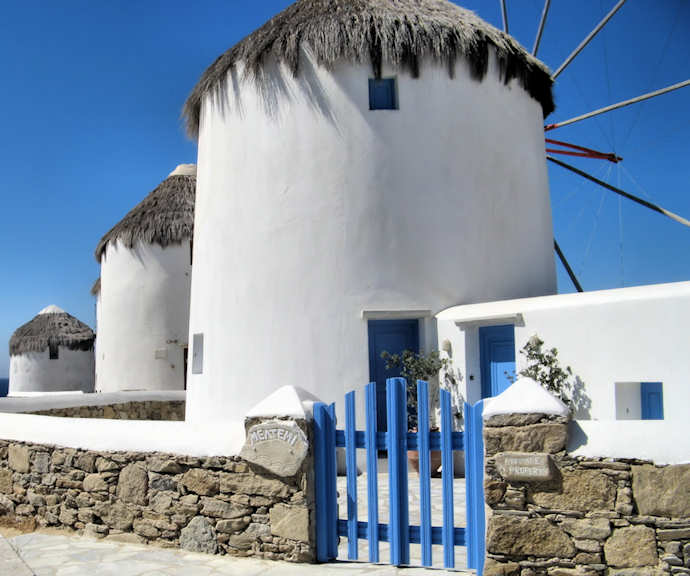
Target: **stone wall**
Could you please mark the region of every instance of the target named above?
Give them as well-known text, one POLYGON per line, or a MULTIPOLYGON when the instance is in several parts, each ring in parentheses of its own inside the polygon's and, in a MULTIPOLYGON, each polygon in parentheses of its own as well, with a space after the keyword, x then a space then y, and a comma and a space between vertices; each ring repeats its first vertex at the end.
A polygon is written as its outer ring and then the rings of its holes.
POLYGON ((535 414, 512 414, 492 417, 485 422, 486 471, 485 484, 486 501, 491 510, 487 533, 486 575, 515 576, 597 574, 655 576, 690 574, 690 465, 658 466, 646 461, 573 458, 565 452, 568 426, 566 419, 535 414))
MULTIPOLYGON (((157 453, 97 452, 50 446, 0 441, 0 521, 25 526, 29 524, 67 528, 90 536, 183 548, 192 551, 304 562, 314 560, 315 540, 313 504, 312 459, 307 457, 296 474, 287 478, 275 476, 238 457, 214 457, 200 458, 157 453)), ((300 422, 300 426, 310 438, 307 424, 300 422)))
POLYGON ((49 409, 37 411, 25 412, 29 414, 74 418, 99 418, 106 419, 172 421, 185 421, 185 401, 132 401, 123 403, 93 406, 84 406, 49 409))

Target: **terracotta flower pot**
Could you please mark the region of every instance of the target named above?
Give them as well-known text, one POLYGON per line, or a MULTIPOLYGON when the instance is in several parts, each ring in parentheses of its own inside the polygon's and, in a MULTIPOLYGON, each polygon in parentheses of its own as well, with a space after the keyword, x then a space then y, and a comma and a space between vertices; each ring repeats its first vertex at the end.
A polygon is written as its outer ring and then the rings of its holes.
MULTIPOLYGON (((441 477, 441 473, 439 469, 442 463, 442 458, 441 451, 434 450, 430 452, 430 468, 432 477, 441 477)), ((408 467, 415 471, 417 473, 419 473, 419 451, 408 451, 408 467)))

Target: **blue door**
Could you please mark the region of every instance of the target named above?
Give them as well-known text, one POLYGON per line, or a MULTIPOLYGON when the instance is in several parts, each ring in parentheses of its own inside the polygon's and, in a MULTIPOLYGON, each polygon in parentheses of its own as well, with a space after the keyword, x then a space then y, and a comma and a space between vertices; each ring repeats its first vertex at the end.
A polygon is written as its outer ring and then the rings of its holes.
POLYGON ((496 326, 481 327, 479 331, 482 393, 482 398, 496 396, 508 388, 512 384, 505 373, 513 377, 515 373, 515 348, 514 325, 500 325, 496 326))
MULTIPOLYGON (((386 407, 386 379, 400 376, 400 369, 385 370, 385 362, 381 357, 381 352, 386 351, 392 354, 400 354, 403 350, 419 351, 419 321, 415 319, 407 320, 369 320, 368 325, 369 353, 369 365, 370 381, 376 382, 377 407, 386 407)), ((387 430, 386 409, 378 409, 377 414, 377 424, 378 430, 383 431, 387 430)))
POLYGON ((644 420, 661 420, 664 418, 663 413, 663 395, 661 382, 642 382, 640 387, 641 393, 641 418, 644 420))

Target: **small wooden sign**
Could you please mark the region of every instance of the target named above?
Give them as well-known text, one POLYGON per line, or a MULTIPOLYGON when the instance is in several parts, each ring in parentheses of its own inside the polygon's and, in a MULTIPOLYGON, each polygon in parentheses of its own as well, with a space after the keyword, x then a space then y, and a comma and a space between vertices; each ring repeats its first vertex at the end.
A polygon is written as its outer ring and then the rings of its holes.
POLYGON ((551 456, 545 453, 530 453, 504 452, 496 455, 495 460, 498 471, 505 480, 517 482, 545 482, 553 479, 554 473, 551 456))
POLYGON ((284 477, 293 476, 299 469, 307 454, 309 444, 305 434, 294 421, 270 420, 253 426, 248 430, 245 444, 240 454, 245 460, 262 467, 279 476, 284 477))

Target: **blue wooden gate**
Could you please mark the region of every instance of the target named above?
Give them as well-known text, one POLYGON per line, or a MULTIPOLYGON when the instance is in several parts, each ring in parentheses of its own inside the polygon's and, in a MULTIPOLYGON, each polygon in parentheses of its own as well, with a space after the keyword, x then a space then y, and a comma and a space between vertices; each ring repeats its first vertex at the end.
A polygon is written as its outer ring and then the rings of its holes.
POLYGON ((390 564, 407 566, 410 562, 410 543, 421 544, 421 566, 432 566, 432 545, 443 545, 444 568, 454 568, 456 546, 467 546, 467 567, 476 569, 481 576, 484 560, 484 522, 482 401, 472 406, 465 404, 465 432, 453 432, 450 395, 446 390, 440 390, 441 432, 431 432, 429 428, 428 384, 422 380, 417 383, 418 411, 418 432, 407 432, 406 381, 402 378, 387 379, 386 394, 387 432, 377 431, 377 399, 375 382, 366 387, 366 424, 364 432, 356 429, 354 391, 346 394, 346 422, 343 431, 336 428, 335 405, 314 404, 317 538, 317 557, 320 562, 326 562, 337 558, 339 536, 348 538, 347 560, 358 560, 358 539, 368 539, 369 562, 379 562, 379 542, 388 542, 390 546, 390 564), (454 526, 453 481, 453 451, 465 450, 466 511, 467 527, 454 526), (443 519, 442 526, 431 526, 430 450, 440 450, 442 455, 442 481, 443 519), (419 451, 420 525, 409 525, 407 451, 419 451), (389 480, 389 516, 387 524, 380 522, 378 515, 378 453, 381 449, 387 451, 389 480), (347 520, 338 520, 336 476, 336 447, 345 447, 347 475, 347 520), (368 516, 366 521, 359 521, 357 513, 357 449, 366 449, 368 516))

